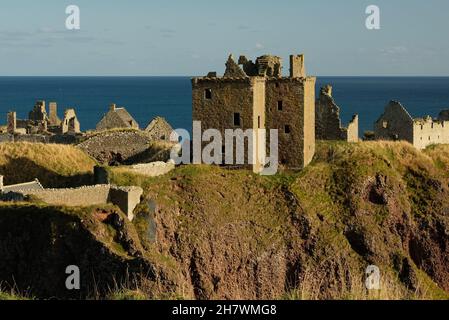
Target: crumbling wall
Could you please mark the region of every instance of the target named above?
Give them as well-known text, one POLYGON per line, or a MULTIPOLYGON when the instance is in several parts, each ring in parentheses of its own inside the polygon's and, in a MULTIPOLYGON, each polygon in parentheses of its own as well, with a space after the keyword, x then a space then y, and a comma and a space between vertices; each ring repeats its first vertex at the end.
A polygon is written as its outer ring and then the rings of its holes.
POLYGON ((101 164, 115 165, 124 164, 134 164, 138 158, 138 162, 146 162, 145 157, 151 158, 152 154, 148 154, 147 150, 150 148, 151 140, 144 132, 124 130, 126 131, 111 131, 98 133, 79 144, 78 146, 101 164))
POLYGON ((64 117, 61 123, 61 133, 64 134, 69 133, 73 134, 76 133, 80 133, 80 122, 79 122, 74 109, 67 109, 64 114, 64 117))
POLYGON ((400 103, 396 101, 391 101, 386 107, 384 113, 380 117, 375 123, 374 128, 375 136, 376 140, 401 140, 410 142, 412 145, 414 142, 414 120, 410 115, 400 103))
POLYGON ((349 142, 358 142, 358 115, 354 115, 347 128, 342 126, 340 115, 340 107, 336 104, 334 99, 332 96, 332 86, 327 85, 320 89, 320 95, 316 103, 316 120, 315 124, 316 134, 316 139, 321 140, 343 140, 349 142))
POLYGON ((355 142, 353 143, 359 142, 359 119, 358 115, 354 115, 348 126, 347 130, 346 141, 349 142, 355 142))
POLYGON ((423 149, 430 145, 435 144, 445 144, 449 143, 449 121, 443 121, 433 120, 431 117, 427 117, 423 119, 415 119, 413 125, 413 145, 419 149, 423 149))
POLYGON ((300 54, 302 55, 290 55, 290 77, 294 78, 297 77, 306 77, 305 65, 304 60, 304 55, 300 54))
POLYGON ((170 136, 173 131, 173 129, 171 126, 164 118, 160 117, 156 117, 149 123, 145 130, 145 131, 150 138, 150 139, 155 140, 161 140, 170 141, 170 136))

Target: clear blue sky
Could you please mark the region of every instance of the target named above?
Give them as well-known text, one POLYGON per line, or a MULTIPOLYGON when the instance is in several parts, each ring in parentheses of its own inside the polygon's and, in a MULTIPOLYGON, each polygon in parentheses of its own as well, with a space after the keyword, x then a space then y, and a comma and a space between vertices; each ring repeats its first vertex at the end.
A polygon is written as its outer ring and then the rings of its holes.
POLYGON ((287 62, 289 53, 305 53, 308 73, 319 75, 449 75, 449 1, 445 0, 279 0, 225 0, 135 0, 129 1, 107 0, 0 0, 0 75, 202 75, 210 71, 222 73, 227 55, 231 53, 253 57, 267 53, 275 54, 284 58, 284 70, 288 69, 287 62), (65 7, 71 4, 79 5, 81 12, 81 31, 69 31, 65 29, 65 7), (365 8, 372 3, 381 8, 381 31, 370 31, 365 28, 365 8))

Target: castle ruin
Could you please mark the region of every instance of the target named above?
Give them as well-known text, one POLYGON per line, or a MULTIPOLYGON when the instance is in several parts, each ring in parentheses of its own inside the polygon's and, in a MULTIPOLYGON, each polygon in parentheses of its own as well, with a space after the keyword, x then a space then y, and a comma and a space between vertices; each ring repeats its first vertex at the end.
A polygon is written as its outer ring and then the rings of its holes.
POLYGON ((316 124, 315 131, 317 140, 341 140, 349 142, 359 142, 358 115, 354 115, 347 128, 342 127, 340 116, 340 107, 336 104, 332 95, 332 86, 327 85, 320 89, 320 95, 316 102, 316 124))
POLYGON ((413 118, 403 106, 398 101, 391 101, 386 107, 384 112, 375 123, 374 128, 375 136, 376 140, 408 141, 418 149, 424 149, 428 146, 434 144, 445 144, 449 143, 449 110, 442 111, 437 119, 433 119, 429 116, 422 118, 413 118))
POLYGON ((29 112, 28 119, 17 119, 17 115, 15 111, 12 111, 7 114, 7 133, 12 135, 19 134, 25 135, 30 134, 46 134, 51 135, 72 134, 76 134, 80 133, 80 124, 78 120, 74 109, 70 108, 65 111, 63 120, 59 119, 57 112, 57 103, 52 101, 49 105, 49 113, 47 113, 45 101, 37 101, 33 109, 29 112))
MULTIPOLYGON (((192 104, 194 121, 201 121, 201 133, 208 129, 218 129, 224 137, 226 129, 268 129, 277 129, 279 136, 279 162, 288 168, 301 169, 311 162, 315 152, 315 88, 316 78, 307 76, 305 71, 303 55, 290 55, 290 73, 288 77, 282 76, 282 61, 280 57, 268 55, 261 56, 254 62, 242 55, 236 63, 231 54, 226 63, 226 69, 223 77, 217 77, 216 72, 210 72, 206 77, 196 77, 192 79, 192 104)), ((256 138, 254 149, 256 153, 267 151, 262 149, 265 144, 256 138)), ((257 162, 253 166, 254 171, 260 171, 262 164, 257 162)))

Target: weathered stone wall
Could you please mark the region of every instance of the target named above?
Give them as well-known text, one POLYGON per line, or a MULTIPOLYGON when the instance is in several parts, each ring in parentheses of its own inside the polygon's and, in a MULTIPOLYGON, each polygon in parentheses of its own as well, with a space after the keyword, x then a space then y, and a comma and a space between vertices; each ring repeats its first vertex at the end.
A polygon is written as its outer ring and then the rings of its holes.
POLYGON ((161 140, 170 141, 170 135, 172 134, 173 130, 171 126, 164 118, 160 117, 156 117, 148 124, 145 130, 146 134, 153 140, 161 140))
POLYGON ((444 121, 446 113, 443 109, 439 116, 440 120, 434 120, 429 116, 422 118, 413 119, 399 102, 391 101, 387 106, 383 115, 375 122, 375 136, 377 140, 403 140, 409 142, 419 149, 423 149, 432 144, 445 144, 449 143, 449 121, 444 121))
POLYGON ((391 101, 386 107, 384 112, 379 119, 375 122, 374 128, 375 136, 376 140, 401 140, 410 142, 412 145, 414 142, 414 133, 413 124, 414 120, 410 115, 400 103, 396 101, 391 101))
POLYGON ((292 168, 302 168, 308 164, 314 153, 315 140, 313 127, 314 121, 314 110, 310 110, 310 106, 314 106, 314 93, 308 92, 314 84, 314 80, 311 77, 311 82, 306 86, 306 80, 302 78, 271 78, 267 80, 266 89, 266 125, 267 129, 278 129, 279 141, 279 160, 281 164, 287 165, 292 168), (306 92, 312 95, 313 101, 306 98, 306 92), (307 100, 307 108, 305 108, 306 100, 307 100), (308 152, 306 157, 304 151, 308 152))
POLYGON ((139 187, 129 186, 131 187, 117 187, 113 186, 110 190, 109 198, 110 202, 119 207, 127 216, 130 221, 132 221, 134 217, 133 212, 136 206, 140 203, 142 194, 143 194, 143 189, 139 187))
POLYGON ((342 126, 340 115, 340 107, 335 102, 332 96, 332 87, 328 85, 321 88, 319 97, 316 102, 316 120, 315 124, 316 134, 316 139, 323 140, 343 140, 349 142, 358 142, 358 115, 354 115, 347 128, 342 126))
MULTIPOLYGON (((226 129, 252 129, 254 124, 254 114, 253 110, 254 104, 254 82, 254 78, 194 78, 192 81, 192 117, 194 121, 201 121, 202 134, 206 129, 217 129, 221 134, 224 139, 226 129), (240 126, 234 126, 234 113, 240 113, 240 126), (211 92, 211 98, 206 98, 206 92, 211 92)), ((245 153, 245 163, 248 163, 247 151, 245 153)), ((245 143, 245 150, 247 150, 247 143, 245 143)), ((203 147, 209 143, 203 143, 203 147)), ((235 151, 234 153, 234 164, 235 162, 235 151)))
POLYGON ((23 192, 27 195, 32 195, 49 204, 55 205, 84 206, 104 204, 108 202, 111 185, 96 185, 94 186, 89 186, 78 188, 54 189, 34 190, 23 192))
POLYGON ((14 135, 7 133, 5 134, 0 134, 0 143, 5 142, 14 142, 14 135))
POLYGON ((449 143, 449 121, 434 121, 431 117, 427 117, 427 118, 415 120, 413 124, 413 145, 419 149, 423 149, 430 145, 435 144, 445 144, 449 143))
POLYGON ((315 154, 315 114, 315 95, 316 77, 306 77, 304 84, 304 119, 303 128, 304 132, 303 155, 303 168, 307 166, 312 160, 315 154))
POLYGON ((353 143, 359 142, 359 119, 358 115, 354 115, 348 126, 346 134, 346 141, 349 142, 355 142, 353 143))
POLYGON ((134 159, 145 153, 149 147, 151 140, 142 132, 128 130, 130 131, 114 131, 99 133, 89 138, 78 145, 83 150, 102 164, 116 165, 117 164, 130 164, 134 163, 134 159))
POLYGON ((119 187, 105 184, 105 185, 86 186, 78 188, 54 189, 32 190, 21 191, 15 192, 11 195, 5 193, 5 199, 9 197, 13 200, 14 196, 19 200, 21 199, 16 197, 20 195, 34 196, 44 202, 52 205, 75 206, 83 206, 100 205, 110 203, 116 205, 128 216, 129 220, 133 220, 133 210, 140 202, 140 198, 143 193, 143 189, 139 187, 119 187))

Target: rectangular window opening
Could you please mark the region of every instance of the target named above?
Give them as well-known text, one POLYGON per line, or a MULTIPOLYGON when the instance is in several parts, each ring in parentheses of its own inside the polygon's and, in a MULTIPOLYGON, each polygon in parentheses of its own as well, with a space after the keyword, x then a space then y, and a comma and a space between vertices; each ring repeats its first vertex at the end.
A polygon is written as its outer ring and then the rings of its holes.
POLYGON ((241 124, 240 113, 234 113, 234 119, 233 117, 234 126, 240 126, 241 124))
POLYGON ((285 125, 285 126, 284 130, 286 134, 290 134, 291 133, 291 129, 289 125, 285 125))
POLYGON ((205 89, 205 99, 212 99, 212 89, 205 89))
POLYGON ((282 111, 283 109, 283 101, 279 100, 281 101, 278 101, 277 105, 278 111, 282 111))

